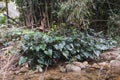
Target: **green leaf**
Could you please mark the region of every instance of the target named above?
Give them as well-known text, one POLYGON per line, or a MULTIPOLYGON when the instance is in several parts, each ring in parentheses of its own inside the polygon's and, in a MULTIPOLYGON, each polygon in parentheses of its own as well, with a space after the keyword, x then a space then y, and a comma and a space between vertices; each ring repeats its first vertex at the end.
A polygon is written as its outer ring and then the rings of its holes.
POLYGON ((59 50, 59 46, 57 45, 58 44, 54 45, 54 48, 57 50, 59 50))
POLYGON ((69 52, 67 51, 63 51, 62 53, 64 57, 68 59, 69 55, 69 52))
POLYGON ((65 45, 65 41, 62 41, 62 42, 57 45, 58 44, 54 45, 55 50, 56 49, 62 51, 62 49, 63 49, 65 45))
POLYGON ((83 53, 86 58, 88 58, 90 55, 90 53, 86 52, 83 53))
POLYGON ((95 55, 98 57, 100 55, 100 51, 94 51, 95 55))
POLYGON ((17 64, 21 65, 26 62, 27 58, 26 58, 22 56, 21 56, 19 60, 19 63, 17 64))
POLYGON ((25 36, 24 34, 24 39, 27 40, 31 39, 30 38, 28 34, 26 34, 25 36))
POLYGON ((38 46, 35 48, 37 52, 40 50, 40 47, 38 46))
POLYGON ((63 40, 62 43, 59 44, 59 49, 63 50, 62 49, 64 48, 65 44, 65 42, 63 40))
POLYGON ((42 44, 41 46, 40 44, 40 49, 45 50, 47 45, 46 44, 42 44))
POLYGON ((38 36, 40 36, 38 34, 34 34, 34 40, 38 40, 38 36))
POLYGON ((72 51, 73 50, 70 45, 66 45, 66 49, 69 49, 67 50, 72 51))
POLYGON ((37 65, 36 69, 37 67, 37 71, 38 70, 41 72, 43 72, 42 66, 43 67, 42 65, 37 65))
POLYGON ((75 57, 79 60, 83 60, 82 59, 80 55, 78 55, 75 57))
POLYGON ((107 50, 108 48, 108 46, 106 45, 101 44, 99 45, 95 45, 96 48, 100 50, 107 50))
POLYGON ((52 57, 52 49, 48 49, 48 51, 44 51, 44 53, 50 57, 52 57))

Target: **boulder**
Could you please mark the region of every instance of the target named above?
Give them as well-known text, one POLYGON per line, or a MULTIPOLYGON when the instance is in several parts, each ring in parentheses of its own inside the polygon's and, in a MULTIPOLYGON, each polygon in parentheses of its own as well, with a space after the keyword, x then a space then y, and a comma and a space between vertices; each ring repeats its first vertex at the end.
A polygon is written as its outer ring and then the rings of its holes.
POLYGON ((110 66, 113 68, 120 68, 120 61, 116 60, 111 60, 110 62, 110 66))
POLYGON ((67 64, 66 67, 66 72, 80 72, 81 70, 82 69, 78 66, 71 64, 67 64))
POLYGON ((99 65, 101 69, 110 69, 110 64, 106 62, 102 62, 97 64, 99 65))
POLYGON ((80 62, 73 62, 72 64, 81 68, 81 69, 85 69, 86 67, 87 66, 83 65, 88 63, 84 63, 84 64, 80 62))
POLYGON ((119 54, 116 58, 116 60, 120 61, 120 56, 119 54))
POLYGON ((90 66, 86 60, 84 63, 83 61, 83 65, 87 66, 85 67, 90 67, 90 66))
POLYGON ((97 69, 101 68, 100 67, 97 63, 94 63, 94 65, 93 63, 91 67, 97 69))
POLYGON ((115 60, 118 55, 119 55, 119 51, 115 51, 111 52, 105 52, 101 54, 100 55, 100 59, 107 60, 115 60))

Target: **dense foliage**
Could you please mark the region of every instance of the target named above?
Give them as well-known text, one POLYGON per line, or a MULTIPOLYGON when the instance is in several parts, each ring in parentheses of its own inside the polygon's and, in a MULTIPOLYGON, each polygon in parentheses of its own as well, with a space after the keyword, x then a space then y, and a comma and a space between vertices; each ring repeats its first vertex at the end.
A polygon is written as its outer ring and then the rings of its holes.
POLYGON ((102 50, 103 51, 113 47, 115 42, 110 39, 103 39, 100 35, 99 33, 91 33, 93 34, 87 33, 88 34, 82 33, 77 33, 79 34, 68 36, 70 37, 63 36, 57 37, 59 36, 50 36, 46 34, 37 33, 33 33, 31 34, 25 34, 22 38, 21 53, 22 51, 23 55, 21 62, 23 60, 23 56, 25 60, 26 59, 30 65, 31 67, 35 67, 35 64, 37 68, 41 70, 41 68, 43 68, 45 66, 53 65, 53 63, 55 64, 62 60, 65 61, 70 61, 77 60, 79 61, 87 59, 95 59, 95 57, 98 57, 102 50))
MULTIPOLYGON (((78 32, 77 34, 77 31, 69 36, 66 35, 62 36, 56 33, 57 34, 50 33, 44 34, 40 32, 34 31, 25 30, 16 28, 11 28, 11 32, 8 28, 8 30, 3 27, 2 27, 0 31, 2 32, 2 29, 6 32, 4 34, 2 33, 0 35, 0 43, 4 43, 3 45, 7 46, 8 45, 14 44, 15 46, 19 47, 21 55, 20 62, 19 60, 19 65, 23 64, 24 63, 28 63, 30 67, 39 69, 41 71, 43 67, 53 65, 53 63, 56 64, 61 61, 66 61, 68 62, 76 60, 80 61, 88 59, 95 59, 102 51, 106 50, 115 46, 115 41, 114 41, 111 39, 106 39, 100 35, 102 35, 102 33, 101 32, 97 33, 93 32, 95 31, 91 29, 86 32, 78 32), (16 43, 18 44, 15 44, 16 43)), ((12 51, 10 52, 14 52, 16 51, 12 51)))

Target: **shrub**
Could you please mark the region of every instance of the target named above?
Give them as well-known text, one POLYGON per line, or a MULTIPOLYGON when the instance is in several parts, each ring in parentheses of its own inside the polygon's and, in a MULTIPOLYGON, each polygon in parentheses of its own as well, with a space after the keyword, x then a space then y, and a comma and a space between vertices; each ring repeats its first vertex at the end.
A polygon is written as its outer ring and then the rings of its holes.
POLYGON ((57 63, 62 60, 64 61, 68 61, 77 60, 79 61, 91 58, 92 59, 96 59, 94 58, 100 55, 101 51, 103 51, 108 49, 114 47, 114 43, 116 43, 111 39, 105 39, 99 35, 102 35, 99 33, 94 33, 90 31, 87 32, 89 33, 77 33, 77 35, 72 35, 65 37, 67 36, 58 36, 60 37, 53 35, 55 36, 51 36, 47 34, 37 33, 36 32, 31 34, 24 34, 22 37, 21 49, 22 57, 20 59, 19 64, 22 64, 23 62, 27 62, 30 66, 31 67, 39 69, 41 72, 43 67, 52 65, 57 63))
POLYGON ((67 35, 59 35, 59 32, 56 32, 54 35, 51 31, 51 33, 43 33, 35 31, 25 30, 27 29, 11 28, 10 29, 8 28, 3 26, 3 28, 1 25, 0 32, 0 43, 1 43, 6 46, 12 43, 12 44, 16 46, 15 49, 12 50, 11 53, 13 52, 14 53, 18 49, 17 46, 19 47, 20 54, 21 56, 19 61, 19 65, 23 65, 22 64, 27 62, 30 66, 32 68, 36 68, 42 71, 42 70, 45 66, 49 66, 55 64, 56 64, 61 61, 67 61, 67 62, 71 61, 76 60, 80 61, 90 59, 95 59, 101 52, 110 48, 114 47, 115 43, 116 42, 111 39, 106 39, 103 37, 101 32, 97 33, 95 33, 92 29, 85 32, 73 31, 71 35, 69 33, 69 35, 65 33, 67 35), (77 33, 74 33, 75 32, 77 33))

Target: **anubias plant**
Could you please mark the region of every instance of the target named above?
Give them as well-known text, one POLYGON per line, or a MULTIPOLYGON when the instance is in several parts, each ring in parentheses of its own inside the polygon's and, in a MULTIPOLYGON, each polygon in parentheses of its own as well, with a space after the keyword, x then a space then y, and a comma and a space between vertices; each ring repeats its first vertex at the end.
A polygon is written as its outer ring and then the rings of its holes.
POLYGON ((102 51, 106 50, 110 48, 114 47, 115 42, 111 39, 105 39, 99 35, 101 35, 101 33, 96 33, 89 31, 86 33, 79 33, 76 35, 72 35, 67 37, 65 36, 51 36, 47 34, 37 33, 32 33, 24 34, 21 39, 21 51, 22 55, 19 62, 20 65, 26 62, 28 63, 30 67, 39 69, 41 71, 45 66, 49 66, 57 63, 62 60, 66 61, 77 60, 79 61, 91 58, 92 59, 93 59, 98 56, 101 52, 102 51))

